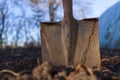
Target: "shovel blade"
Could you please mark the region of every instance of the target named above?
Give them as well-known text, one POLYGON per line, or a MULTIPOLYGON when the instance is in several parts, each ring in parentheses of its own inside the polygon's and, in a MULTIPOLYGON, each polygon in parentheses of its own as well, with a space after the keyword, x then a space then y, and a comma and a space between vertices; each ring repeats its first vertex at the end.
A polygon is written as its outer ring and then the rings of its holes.
POLYGON ((68 24, 67 23, 63 21, 64 22, 50 23, 41 23, 41 30, 42 48, 42 59, 43 61, 47 61, 52 64, 55 65, 74 65, 83 64, 88 66, 92 68, 93 67, 100 67, 101 63, 100 64, 100 59, 99 42, 98 25, 98 21, 95 19, 89 19, 91 20, 74 21, 73 21, 68 24))

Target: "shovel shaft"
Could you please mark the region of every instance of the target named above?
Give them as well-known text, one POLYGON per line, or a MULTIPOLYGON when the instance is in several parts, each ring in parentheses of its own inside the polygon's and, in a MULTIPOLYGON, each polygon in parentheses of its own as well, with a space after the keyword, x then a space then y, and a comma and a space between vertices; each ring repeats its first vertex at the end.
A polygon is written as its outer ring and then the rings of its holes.
POLYGON ((64 14, 64 19, 62 20, 66 21, 69 21, 74 19, 73 16, 72 1, 73 0, 62 0, 63 2, 64 14))

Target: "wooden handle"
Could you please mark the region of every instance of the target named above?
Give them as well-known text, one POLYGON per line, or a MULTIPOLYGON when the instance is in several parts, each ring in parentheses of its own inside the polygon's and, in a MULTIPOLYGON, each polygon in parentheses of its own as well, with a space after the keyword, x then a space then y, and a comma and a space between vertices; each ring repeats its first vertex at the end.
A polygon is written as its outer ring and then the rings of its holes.
POLYGON ((73 17, 73 15, 72 4, 72 0, 62 0, 63 2, 64 15, 64 20, 67 21, 75 19, 73 17))

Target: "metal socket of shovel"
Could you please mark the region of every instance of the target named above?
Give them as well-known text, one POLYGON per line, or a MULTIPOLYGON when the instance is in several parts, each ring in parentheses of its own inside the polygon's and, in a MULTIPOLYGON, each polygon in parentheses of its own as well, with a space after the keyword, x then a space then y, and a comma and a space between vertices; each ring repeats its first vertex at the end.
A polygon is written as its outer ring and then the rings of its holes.
POLYGON ((92 68, 93 67, 100 67, 100 59, 99 42, 98 26, 98 22, 97 19, 89 19, 78 21, 73 18, 72 9, 72 0, 63 0, 64 14, 64 18, 62 21, 58 22, 41 22, 41 35, 42 53, 42 61, 47 61, 52 64, 55 65, 72 65, 83 64, 88 66, 92 68))

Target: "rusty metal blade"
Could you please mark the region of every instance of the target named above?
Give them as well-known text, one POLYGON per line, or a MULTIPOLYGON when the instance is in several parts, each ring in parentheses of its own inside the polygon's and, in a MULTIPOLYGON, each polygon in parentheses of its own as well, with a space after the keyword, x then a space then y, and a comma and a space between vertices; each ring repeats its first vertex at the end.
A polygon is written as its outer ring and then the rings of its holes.
POLYGON ((87 65, 88 66, 92 68, 93 67, 100 67, 101 64, 100 61, 101 63, 100 58, 100 50, 99 46, 100 47, 99 43, 99 39, 98 26, 98 21, 95 17, 95 19, 88 19, 80 21, 78 21, 79 26, 78 33, 78 38, 77 43, 76 50, 74 58, 74 65, 81 64, 87 65))
POLYGON ((65 22, 49 23, 41 23, 41 29, 42 47, 42 57, 44 61, 47 61, 55 65, 71 65, 84 64, 90 67, 98 66, 99 68, 100 64, 100 59, 99 42, 98 25, 98 21, 95 19, 90 19, 86 20, 78 21, 67 22, 63 21, 65 22))

